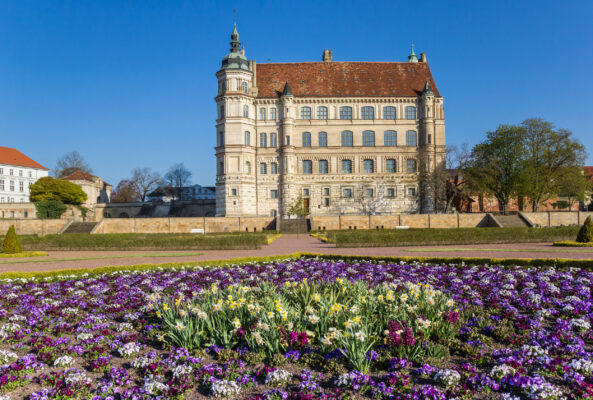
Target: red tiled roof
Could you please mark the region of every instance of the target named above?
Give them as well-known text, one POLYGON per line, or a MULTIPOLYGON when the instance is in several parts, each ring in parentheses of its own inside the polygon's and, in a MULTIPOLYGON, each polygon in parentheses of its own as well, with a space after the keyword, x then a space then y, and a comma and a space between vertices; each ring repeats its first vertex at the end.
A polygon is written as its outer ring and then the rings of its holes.
POLYGON ((96 179, 97 177, 91 174, 78 170, 61 179, 68 180, 83 180, 94 181, 95 177, 96 179))
POLYGON ((583 168, 585 176, 592 177, 593 179, 593 166, 584 166, 583 168))
POLYGON ((422 62, 415 63, 401 62, 310 62, 306 63, 268 63, 256 64, 256 78, 259 98, 274 98, 280 96, 288 80, 294 96, 311 97, 321 96, 328 97, 381 96, 419 96, 422 92, 427 79, 436 97, 440 96, 429 67, 428 63, 422 62))
POLYGON ((49 170, 47 168, 28 157, 16 149, 7 147, 0 147, 0 164, 14 165, 14 166, 34 168, 38 169, 49 170))

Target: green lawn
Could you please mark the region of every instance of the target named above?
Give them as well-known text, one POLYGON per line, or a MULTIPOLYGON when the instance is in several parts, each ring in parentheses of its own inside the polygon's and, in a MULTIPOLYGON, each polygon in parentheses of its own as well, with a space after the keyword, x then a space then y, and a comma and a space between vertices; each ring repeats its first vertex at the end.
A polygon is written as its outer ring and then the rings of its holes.
POLYGON ((407 252, 487 252, 515 252, 544 253, 593 253, 593 249, 559 249, 555 248, 545 249, 520 249, 498 248, 429 248, 423 247, 421 248, 412 248, 404 250, 407 252))
POLYGON ((198 256, 204 253, 188 252, 183 253, 148 253, 128 254, 82 257, 48 257, 32 259, 18 259, 3 261, 0 262, 2 264, 40 263, 59 262, 68 261, 83 261, 90 260, 113 259, 140 258, 154 258, 177 257, 198 256))
POLYGON ((440 229, 436 228, 424 229, 365 230, 346 230, 317 232, 326 235, 329 242, 336 243, 337 247, 383 247, 406 246, 441 245, 504 243, 552 242, 562 240, 574 239, 580 227, 529 228, 474 228, 440 229))

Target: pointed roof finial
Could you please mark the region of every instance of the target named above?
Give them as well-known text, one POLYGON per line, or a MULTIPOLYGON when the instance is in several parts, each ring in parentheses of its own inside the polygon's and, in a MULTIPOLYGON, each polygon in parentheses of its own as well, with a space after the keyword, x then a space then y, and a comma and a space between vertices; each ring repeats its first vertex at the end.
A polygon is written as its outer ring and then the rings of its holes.
POLYGON ((239 40, 239 34, 236 26, 236 22, 235 20, 233 30, 231 34, 231 43, 230 41, 231 47, 230 52, 233 53, 239 52, 241 47, 241 44, 239 40))
POLYGON ((281 98, 282 97, 294 97, 290 86, 287 80, 286 82, 283 91, 281 98))
POLYGON ((411 52, 409 56, 408 57, 408 62, 412 62, 414 63, 418 62, 418 59, 414 51, 414 45, 412 42, 411 48, 411 52))
POLYGON ((422 94, 422 96, 433 96, 434 94, 428 81, 428 79, 426 79, 425 85, 422 94))

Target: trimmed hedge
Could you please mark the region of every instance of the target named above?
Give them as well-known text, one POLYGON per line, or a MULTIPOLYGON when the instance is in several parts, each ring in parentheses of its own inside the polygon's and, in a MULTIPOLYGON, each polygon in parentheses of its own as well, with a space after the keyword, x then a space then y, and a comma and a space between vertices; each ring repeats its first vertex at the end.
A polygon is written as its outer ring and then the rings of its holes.
POLYGON ((584 243, 588 243, 593 242, 593 222, 590 216, 588 216, 585 221, 583 225, 579 230, 576 238, 576 242, 584 243))
POLYGON ((554 242, 553 246, 564 247, 593 247, 593 242, 588 242, 568 241, 557 241, 559 242, 554 242))
POLYGON ((22 249, 19 237, 16 233, 14 225, 11 225, 8 230, 3 242, 1 250, 1 254, 8 254, 10 255, 15 254, 22 253, 22 249))
POLYGON ((336 243, 337 247, 383 247, 437 245, 478 244, 507 243, 550 242, 565 240, 572 240, 577 234, 579 227, 575 227, 515 228, 423 228, 384 230, 347 230, 316 232, 325 236, 329 242, 336 243))
POLYGON ((446 265, 457 264, 461 266, 478 265, 499 265, 511 267, 515 266, 524 267, 553 267, 563 269, 574 268, 593 269, 593 260, 555 259, 526 259, 522 258, 504 259, 493 258, 435 257, 383 257, 348 255, 332 255, 301 252, 274 256, 241 258, 225 260, 210 260, 195 262, 182 262, 159 264, 143 264, 128 266, 112 266, 89 269, 70 269, 50 271, 28 272, 10 272, 0 273, 0 279, 25 279, 51 277, 72 278, 89 275, 96 275, 121 272, 145 272, 159 269, 168 270, 177 269, 185 267, 213 267, 251 263, 271 262, 275 261, 299 258, 317 258, 332 261, 359 262, 364 260, 373 262, 406 263, 414 262, 446 265))
POLYGON ((232 233, 200 235, 196 234, 72 234, 37 236, 22 236, 23 248, 27 250, 149 250, 153 249, 186 250, 256 249, 268 243, 269 233, 232 233))

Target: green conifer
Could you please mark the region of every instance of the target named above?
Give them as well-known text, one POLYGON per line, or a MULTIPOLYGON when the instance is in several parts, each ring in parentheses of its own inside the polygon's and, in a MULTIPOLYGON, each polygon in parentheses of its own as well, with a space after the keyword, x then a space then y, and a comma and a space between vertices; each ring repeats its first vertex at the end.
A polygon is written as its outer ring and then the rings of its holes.
POLYGON ((593 242, 593 222, 590 216, 588 217, 587 217, 583 225, 580 229, 577 236, 576 241, 582 243, 584 243, 593 242))
POLYGON ((11 225, 7 233, 3 242, 2 249, 2 253, 7 254, 13 254, 22 253, 22 250, 19 237, 17 236, 14 225, 11 225))

